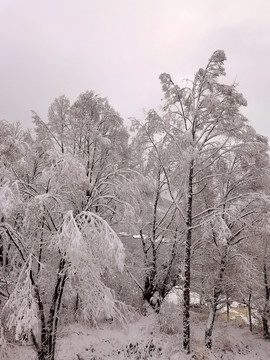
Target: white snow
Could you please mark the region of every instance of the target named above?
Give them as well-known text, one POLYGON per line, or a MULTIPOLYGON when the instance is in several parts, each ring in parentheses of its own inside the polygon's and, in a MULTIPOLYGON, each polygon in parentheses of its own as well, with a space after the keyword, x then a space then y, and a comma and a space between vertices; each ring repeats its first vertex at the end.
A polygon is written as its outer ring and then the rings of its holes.
POLYGON ((124 236, 131 236, 126 232, 120 232, 119 235, 124 236))
MULTIPOLYGON (((172 289, 167 295, 165 298, 165 301, 169 301, 168 302, 173 304, 178 305, 182 304, 183 300, 183 289, 177 286, 176 286, 172 288, 172 289)), ((200 305, 200 296, 199 294, 195 292, 191 292, 190 295, 190 305, 194 306, 199 305, 200 305)))
MULTIPOLYGON (((248 314, 247 306, 236 301, 233 301, 230 306, 229 314, 230 320, 237 320, 248 325, 249 325, 249 321, 248 314)), ((259 321, 258 322, 259 316, 258 311, 254 310, 256 309, 251 309, 251 312, 252 324, 256 326, 258 325, 259 321)), ((217 314, 222 314, 227 312, 227 307, 225 306, 217 310, 217 314)))
POLYGON ((241 304, 239 302, 235 301, 233 301, 230 306, 230 307, 235 308, 236 308, 241 304))
MULTIPOLYGON (((205 320, 198 317, 198 313, 191 313, 191 344, 192 354, 188 356, 183 354, 179 349, 181 348, 181 334, 169 335, 159 332, 159 326, 158 315, 152 313, 147 316, 139 318, 136 322, 130 323, 128 327, 122 330, 118 328, 113 324, 104 323, 99 329, 92 328, 77 324, 72 324, 61 328, 57 345, 56 360, 76 360, 80 359, 87 360, 100 359, 124 360, 128 359, 133 360, 151 359, 156 360, 190 360, 191 358, 213 360, 217 359, 230 360, 254 360, 256 359, 265 360, 269 359, 270 349, 270 342, 263 340, 262 334, 255 332, 251 334, 247 327, 242 328, 232 323, 227 323, 217 319, 213 334, 213 350, 209 351, 204 346, 204 338, 205 320), (151 356, 148 355, 150 350, 151 356)), ((30 346, 9 345, 5 351, 6 355, 1 357, 0 351, 0 360, 35 360, 35 354, 30 346)))
MULTIPOLYGON (((137 239, 141 239, 141 236, 138 234, 136 234, 132 236, 134 237, 132 238, 137 239)), ((143 238, 145 239, 148 237, 144 234, 143 233, 143 238)))

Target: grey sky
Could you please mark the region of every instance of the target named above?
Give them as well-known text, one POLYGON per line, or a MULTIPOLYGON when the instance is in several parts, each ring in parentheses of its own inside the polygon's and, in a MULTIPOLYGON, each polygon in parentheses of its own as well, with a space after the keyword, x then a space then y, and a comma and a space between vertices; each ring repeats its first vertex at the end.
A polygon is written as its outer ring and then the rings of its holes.
POLYGON ((0 118, 13 122, 19 120, 27 127, 31 126, 31 109, 35 110, 46 120, 48 106, 55 98, 65 93, 73 102, 82 91, 93 90, 108 98, 112 106, 126 119, 133 116, 143 118, 142 109, 159 108, 162 95, 158 77, 161 72, 169 72, 176 81, 188 77, 192 77, 199 67, 203 67, 215 49, 223 49, 228 59, 225 66, 229 79, 239 81, 239 88, 248 101, 248 107, 245 113, 256 130, 262 134, 270 136, 270 122, 268 118, 268 105, 270 98, 270 0, 162 0, 0 0, 0 118))

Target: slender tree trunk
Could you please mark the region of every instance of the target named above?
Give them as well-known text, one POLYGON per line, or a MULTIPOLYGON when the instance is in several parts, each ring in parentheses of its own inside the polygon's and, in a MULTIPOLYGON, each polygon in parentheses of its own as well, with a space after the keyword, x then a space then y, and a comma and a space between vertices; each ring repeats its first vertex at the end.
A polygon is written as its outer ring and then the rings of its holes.
MULTIPOLYGON (((157 175, 157 185, 153 207, 153 214, 152 229, 151 240, 150 238, 151 243, 150 247, 152 252, 151 257, 150 268, 145 278, 143 295, 145 300, 153 307, 156 312, 159 312, 160 301, 159 300, 159 294, 153 302, 151 300, 157 291, 157 287, 155 283, 155 279, 157 274, 157 249, 156 242, 157 236, 156 232, 157 228, 157 218, 158 204, 160 197, 160 191, 161 187, 160 183, 161 169, 159 169, 157 175)), ((142 241, 144 253, 145 265, 148 266, 149 260, 143 233, 140 229, 140 236, 142 241)))
POLYGON ((264 315, 262 318, 263 328, 263 330, 264 338, 268 340, 269 339, 270 339, 269 331, 268 326, 268 321, 266 317, 264 315))
POLYGON ((210 349, 212 348, 212 336, 214 324, 216 313, 221 286, 225 269, 226 269, 226 264, 228 249, 228 245, 226 245, 222 256, 219 268, 219 271, 215 287, 214 286, 213 298, 211 303, 209 315, 206 327, 205 334, 205 346, 210 349))
POLYGON ((250 292, 248 299, 248 305, 247 303, 248 309, 249 324, 249 328, 252 333, 253 329, 252 319, 251 308, 251 301, 252 295, 250 292))
POLYGON ((89 144, 88 153, 88 157, 87 172, 87 176, 89 176, 89 182, 91 183, 93 179, 94 166, 95 166, 96 159, 97 145, 96 141, 95 141, 92 160, 90 167, 90 146, 89 144))
POLYGON ((227 318, 227 322, 229 322, 230 318, 230 302, 228 296, 226 296, 226 308, 227 318))
POLYGON ((193 174, 194 160, 191 160, 190 165, 189 171, 188 188, 187 213, 186 226, 187 224, 187 231, 185 248, 184 269, 184 275, 183 298, 184 302, 183 317, 183 346, 184 350, 188 355, 190 352, 190 287, 191 269, 190 265, 191 259, 191 249, 192 231, 191 226, 192 228, 192 212, 193 190, 193 174))
POLYGON ((78 322, 79 312, 79 308, 80 298, 79 293, 77 293, 76 298, 74 309, 74 321, 77 322, 78 322))
POLYGON ((61 126, 61 151, 63 155, 64 153, 64 139, 63 141, 64 137, 64 120, 62 117, 61 121, 62 119, 61 126))
POLYGON ((4 252, 3 239, 3 235, 0 235, 0 266, 2 267, 4 264, 4 252))
POLYGON ((268 321, 269 311, 270 303, 269 305, 270 299, 270 289, 268 285, 268 278, 266 262, 266 257, 265 255, 264 262, 264 277, 265 295, 265 303, 262 318, 263 326, 264 338, 266 339, 270 339, 269 329, 268 326, 268 321))
MULTIPOLYGON (((7 265, 5 257, 4 246, 4 234, 3 232, 0 236, 0 266, 3 267, 7 265)), ((0 221, 2 222, 6 221, 5 220, 4 216, 2 216, 0 221)), ((9 251, 6 251, 6 255, 8 252, 9 251)), ((7 259, 7 254, 6 257, 7 259)))
MULTIPOLYGON (((87 158, 86 173, 87 177, 89 176, 90 170, 90 143, 88 138, 87 140, 86 148, 87 150, 87 158)), ((91 180, 90 181, 91 183, 91 180)))
POLYGON ((205 346, 210 349, 212 348, 212 335, 214 324, 216 313, 217 303, 214 298, 214 300, 211 304, 209 314, 205 332, 205 346))

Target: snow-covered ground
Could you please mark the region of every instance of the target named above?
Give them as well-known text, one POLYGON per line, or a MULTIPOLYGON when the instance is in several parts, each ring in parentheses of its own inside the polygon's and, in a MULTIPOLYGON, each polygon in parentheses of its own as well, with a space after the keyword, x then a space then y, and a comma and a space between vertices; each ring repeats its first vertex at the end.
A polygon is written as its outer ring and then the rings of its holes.
MULTIPOLYGON (((129 359, 138 360, 150 359, 155 360, 168 360, 207 359, 212 360, 217 359, 230 360, 234 359, 239 360, 265 360, 270 359, 270 341, 265 341, 260 333, 255 332, 251 334, 247 326, 240 327, 232 322, 228 324, 219 318, 215 325, 213 341, 213 349, 211 352, 206 349, 203 344, 205 317, 198 312, 193 312, 191 326, 191 342, 192 354, 188 356, 181 353, 181 334, 169 335, 159 332, 159 325, 158 316, 153 313, 147 316, 140 317, 139 320, 131 324, 125 329, 119 329, 113 324, 105 324, 99 329, 90 328, 77 324, 73 324, 60 329, 56 360, 100 360, 104 359, 121 360, 129 359)), ((27 346, 10 345, 6 352, 6 356, 0 359, 19 360, 35 360, 35 355, 31 347, 27 346)))
MULTIPOLYGON (((242 304, 238 302, 235 301, 231 303, 230 308, 229 314, 230 320, 234 321, 239 324, 244 324, 249 325, 248 308, 245 304, 242 304)), ((260 317, 258 311, 252 308, 251 313, 252 325, 254 326, 258 326, 260 322, 260 317)), ((227 314, 227 307, 223 306, 216 312, 221 315, 224 320, 226 320, 227 314)))

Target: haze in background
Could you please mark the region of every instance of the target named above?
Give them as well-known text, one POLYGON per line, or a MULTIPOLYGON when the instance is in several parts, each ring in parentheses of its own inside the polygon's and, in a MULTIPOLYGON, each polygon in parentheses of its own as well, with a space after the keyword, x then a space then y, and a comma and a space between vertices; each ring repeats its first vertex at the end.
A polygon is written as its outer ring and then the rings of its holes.
POLYGON ((144 118, 143 109, 160 108, 162 95, 158 76, 163 72, 169 72, 177 82, 185 78, 192 78, 199 67, 203 67, 213 52, 218 49, 224 50, 228 59, 225 65, 229 81, 239 81, 239 88, 248 101, 248 107, 244 113, 258 132, 270 137, 270 124, 268 113, 270 94, 270 0, 229 0, 225 1, 197 0, 184 1, 180 0, 58 0, 39 1, 35 0, 0 0, 0 120, 5 119, 10 122, 21 121, 25 128, 32 126, 30 109, 36 110, 45 121, 48 107, 55 98, 64 94, 73 102, 82 91, 93 90, 103 96, 107 96, 112 106, 118 111, 128 124, 128 117, 144 118))

